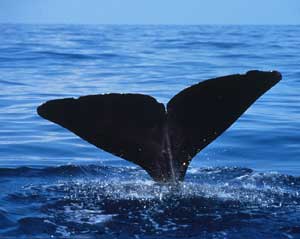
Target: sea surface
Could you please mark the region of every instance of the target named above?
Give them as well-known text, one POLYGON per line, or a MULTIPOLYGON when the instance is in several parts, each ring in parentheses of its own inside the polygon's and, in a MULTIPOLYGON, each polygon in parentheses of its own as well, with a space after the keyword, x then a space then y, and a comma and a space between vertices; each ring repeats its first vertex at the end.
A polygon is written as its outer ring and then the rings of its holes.
POLYGON ((71 25, 35 25, 1 24, 0 30, 0 238, 82 238, 86 239, 103 238, 258 238, 300 238, 300 26, 223 26, 219 25, 183 26, 71 25), (36 113, 36 107, 46 101, 52 99, 113 92, 126 93, 142 93, 154 96, 158 101, 166 103, 179 91, 202 80, 230 74, 243 73, 253 69, 264 70, 279 70, 284 79, 262 97, 228 130, 195 157, 188 171, 185 182, 176 186, 155 184, 144 171, 137 166, 94 147, 63 128, 39 117, 36 113))

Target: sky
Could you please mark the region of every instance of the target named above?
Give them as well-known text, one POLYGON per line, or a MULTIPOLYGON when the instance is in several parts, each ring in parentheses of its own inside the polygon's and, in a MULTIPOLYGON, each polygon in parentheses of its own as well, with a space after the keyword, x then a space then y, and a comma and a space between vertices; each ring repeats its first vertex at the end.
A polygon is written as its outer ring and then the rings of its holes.
POLYGON ((300 0, 0 0, 0 22, 5 23, 48 23, 87 24, 300 24, 300 0))

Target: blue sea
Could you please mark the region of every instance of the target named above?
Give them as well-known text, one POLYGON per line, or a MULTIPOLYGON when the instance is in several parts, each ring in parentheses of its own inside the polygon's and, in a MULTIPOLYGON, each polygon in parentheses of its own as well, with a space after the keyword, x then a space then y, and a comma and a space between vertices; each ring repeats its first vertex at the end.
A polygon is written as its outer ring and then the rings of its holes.
POLYGON ((202 25, 197 26, 155 25, 37 25, 1 24, 0 30, 0 238, 82 238, 86 239, 111 238, 237 238, 300 238, 300 26, 242 26, 202 25), (94 147, 63 128, 39 117, 36 112, 37 105, 52 99, 104 93, 141 93, 153 96, 160 102, 166 103, 178 92, 191 85, 207 79, 230 74, 243 73, 253 69, 264 70, 279 70, 284 78, 249 108, 237 122, 193 159, 184 183, 176 186, 157 184, 139 167, 94 147))

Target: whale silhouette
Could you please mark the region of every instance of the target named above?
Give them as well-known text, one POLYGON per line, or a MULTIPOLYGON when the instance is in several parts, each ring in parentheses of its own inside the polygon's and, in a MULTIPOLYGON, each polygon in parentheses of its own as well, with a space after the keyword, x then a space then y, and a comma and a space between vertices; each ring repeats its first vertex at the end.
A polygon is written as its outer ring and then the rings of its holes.
POLYGON ((266 72, 254 70, 243 74, 237 74, 206 80, 182 90, 167 103, 166 107, 151 96, 140 94, 118 94, 114 93, 83 96, 76 99, 70 98, 47 101, 36 109, 40 116, 66 128, 88 142, 112 154, 132 162, 142 167, 155 181, 164 182, 174 182, 183 181, 188 167, 193 157, 220 135, 229 127, 263 94, 281 80, 281 75, 278 71, 266 72))

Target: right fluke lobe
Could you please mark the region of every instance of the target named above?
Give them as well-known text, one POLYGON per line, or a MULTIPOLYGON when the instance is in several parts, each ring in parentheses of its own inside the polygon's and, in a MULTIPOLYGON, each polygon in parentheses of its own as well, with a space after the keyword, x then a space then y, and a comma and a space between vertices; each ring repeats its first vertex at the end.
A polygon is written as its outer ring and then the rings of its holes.
POLYGON ((251 104, 279 81, 281 80, 281 73, 274 71, 270 72, 250 71, 243 75, 232 75, 206 80, 185 89, 172 98, 165 109, 164 105, 156 101, 153 97, 140 94, 112 94, 84 96, 77 99, 70 98, 50 101, 38 107, 38 114, 43 117, 68 129, 83 139, 104 150, 139 165, 146 170, 155 181, 179 181, 183 180, 190 161, 200 151, 220 135, 242 115, 251 104))

